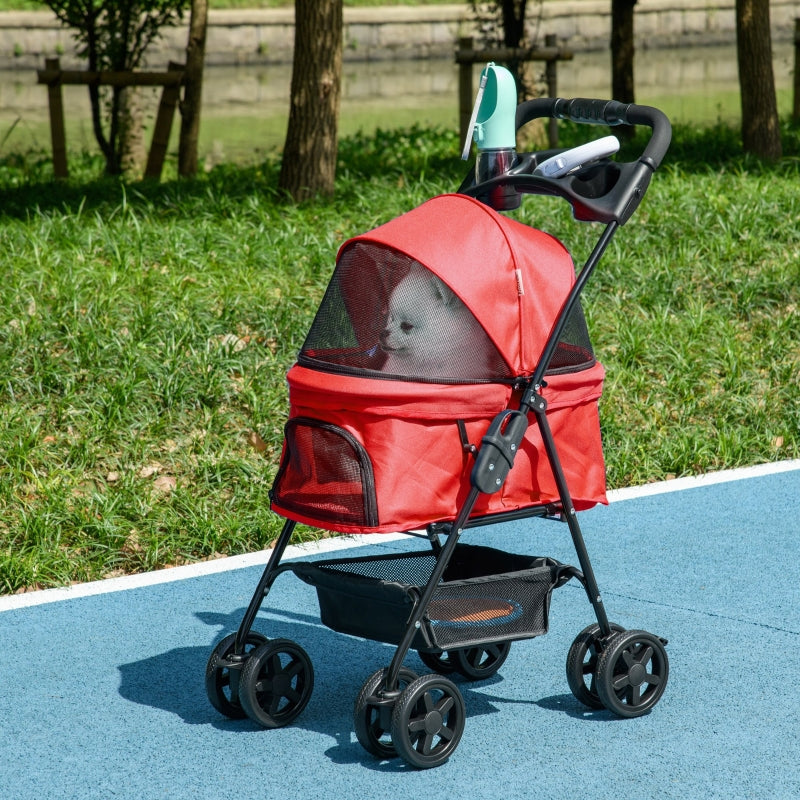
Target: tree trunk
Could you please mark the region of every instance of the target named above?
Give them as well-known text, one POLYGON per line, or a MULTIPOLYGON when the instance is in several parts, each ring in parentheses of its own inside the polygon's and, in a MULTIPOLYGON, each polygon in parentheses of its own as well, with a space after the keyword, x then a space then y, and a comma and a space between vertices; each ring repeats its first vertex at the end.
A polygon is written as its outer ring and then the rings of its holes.
POLYGON ((122 90, 120 96, 120 111, 119 146, 120 154, 119 165, 123 175, 140 177, 147 159, 147 152, 144 133, 144 116, 142 87, 130 86, 122 90))
POLYGON ((629 104, 635 102, 634 65, 634 8, 637 0, 612 0, 611 31, 612 89, 612 99, 629 104))
POLYGON ((204 62, 208 11, 208 0, 192 0, 189 33, 186 51, 186 64, 184 94, 180 107, 181 113, 181 122, 179 142, 178 172, 181 177, 188 177, 196 175, 198 166, 198 147, 204 62))
POLYGON ((737 49, 741 103, 743 149, 747 152, 767 160, 779 160, 782 155, 782 149, 773 70, 769 8, 769 0, 736 0, 737 49))
POLYGON ((278 187, 289 193, 296 202, 318 194, 333 195, 338 143, 338 119, 341 89, 343 22, 342 0, 295 0, 295 38, 289 119, 278 187))

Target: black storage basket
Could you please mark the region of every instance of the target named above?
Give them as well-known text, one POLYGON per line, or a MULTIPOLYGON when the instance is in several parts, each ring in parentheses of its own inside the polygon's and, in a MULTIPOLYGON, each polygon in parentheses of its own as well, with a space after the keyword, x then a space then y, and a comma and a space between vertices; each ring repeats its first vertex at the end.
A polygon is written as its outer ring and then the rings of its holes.
MULTIPOLYGON (((566 582, 572 575, 571 569, 551 558, 515 555, 487 547, 458 544, 426 611, 412 647, 423 650, 447 650, 484 643, 533 637, 547 633, 549 608, 552 589, 566 582)), ((304 581, 317 589, 322 623, 334 631, 397 645, 406 631, 411 613, 436 564, 436 554, 431 551, 307 562, 285 565, 304 581)))

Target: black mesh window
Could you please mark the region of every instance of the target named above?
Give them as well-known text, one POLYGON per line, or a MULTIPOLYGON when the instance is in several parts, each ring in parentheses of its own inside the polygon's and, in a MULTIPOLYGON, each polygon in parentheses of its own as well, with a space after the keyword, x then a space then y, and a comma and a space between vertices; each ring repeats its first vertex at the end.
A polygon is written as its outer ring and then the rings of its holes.
POLYGON ((332 425, 315 420, 298 417, 287 422, 285 433, 285 449, 272 491, 272 499, 288 510, 306 514, 310 511, 320 519, 372 527, 377 524, 377 510, 372 464, 362 446, 348 433, 332 425))
POLYGON ((343 252, 299 356, 299 363, 321 369, 346 372, 369 370, 388 378, 443 382, 468 382, 474 380, 494 380, 512 377, 509 368, 484 330, 460 299, 433 273, 411 258, 388 247, 357 241, 343 252))
POLYGON ((548 367, 547 374, 554 374, 577 371, 590 367, 596 363, 584 315, 581 307, 578 303, 571 312, 548 367))

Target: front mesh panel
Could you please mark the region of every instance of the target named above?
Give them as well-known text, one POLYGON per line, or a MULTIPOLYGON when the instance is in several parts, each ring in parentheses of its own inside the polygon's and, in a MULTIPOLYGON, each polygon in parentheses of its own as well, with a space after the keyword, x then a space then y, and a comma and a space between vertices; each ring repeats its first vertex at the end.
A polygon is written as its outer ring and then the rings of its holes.
POLYGON ((360 444, 346 432, 331 425, 304 418, 295 418, 287 424, 285 432, 285 448, 272 491, 273 499, 286 509, 332 522, 369 526, 377 525, 377 515, 373 474, 370 461, 360 444))
POLYGON ((386 378, 444 382, 505 379, 511 377, 509 368, 484 330, 460 299, 432 272, 411 258, 388 247, 356 241, 341 255, 335 272, 298 358, 299 363, 319 369, 346 372, 372 371, 386 378))

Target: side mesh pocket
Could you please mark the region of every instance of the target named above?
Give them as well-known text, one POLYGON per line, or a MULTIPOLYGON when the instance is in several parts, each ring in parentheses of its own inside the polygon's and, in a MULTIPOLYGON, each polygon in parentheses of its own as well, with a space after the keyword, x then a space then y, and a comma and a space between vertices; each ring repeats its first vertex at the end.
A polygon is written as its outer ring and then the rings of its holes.
POLYGON ((285 509, 325 521, 373 527, 378 525, 378 518, 373 469, 367 452, 358 440, 348 432, 332 424, 305 417, 289 419, 285 429, 285 444, 283 456, 271 493, 273 501, 285 509))

